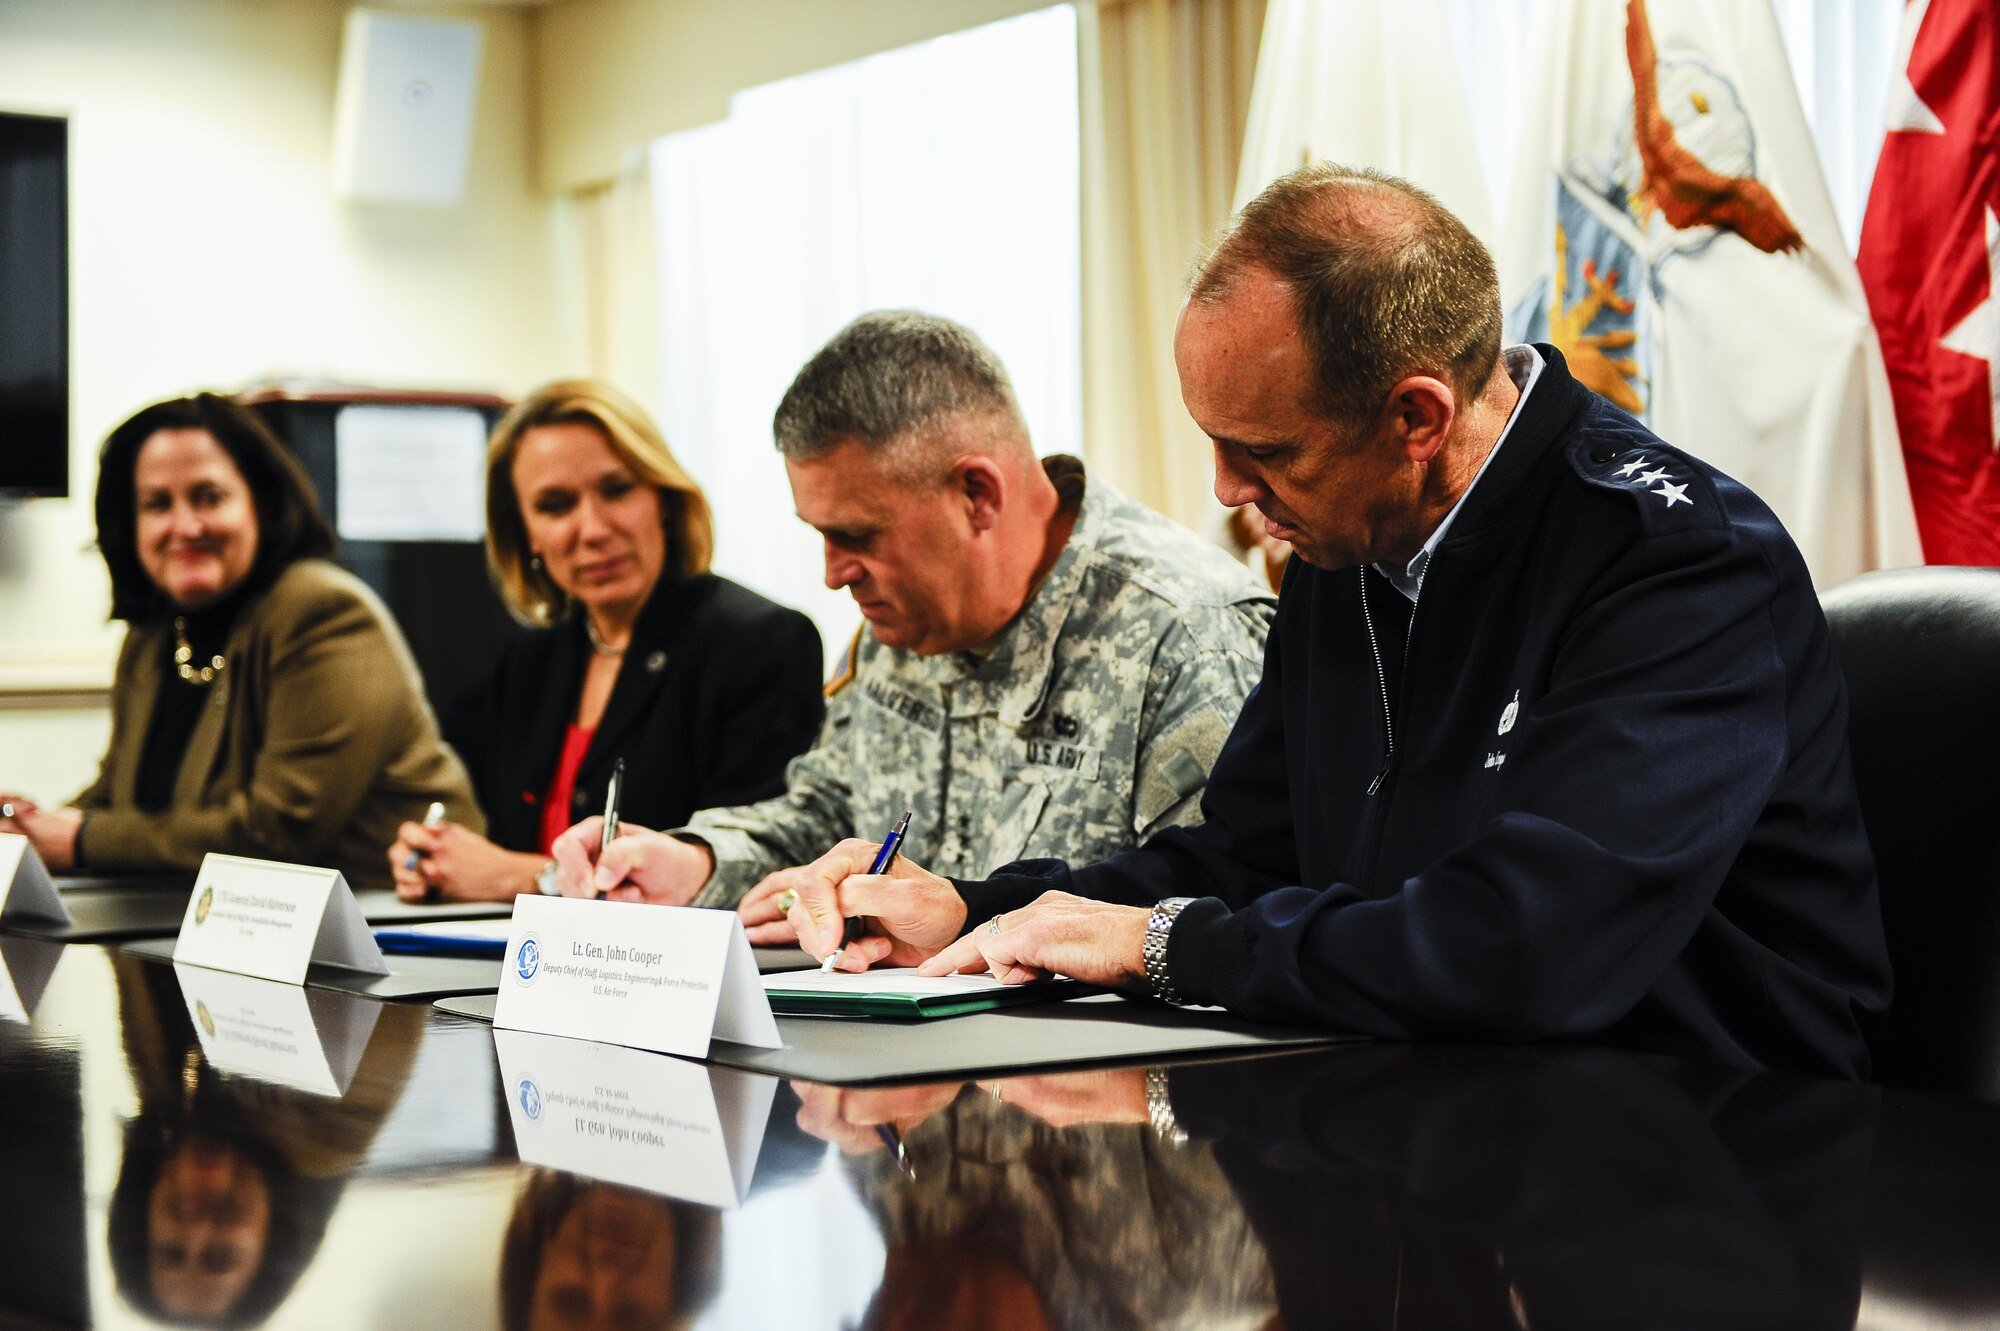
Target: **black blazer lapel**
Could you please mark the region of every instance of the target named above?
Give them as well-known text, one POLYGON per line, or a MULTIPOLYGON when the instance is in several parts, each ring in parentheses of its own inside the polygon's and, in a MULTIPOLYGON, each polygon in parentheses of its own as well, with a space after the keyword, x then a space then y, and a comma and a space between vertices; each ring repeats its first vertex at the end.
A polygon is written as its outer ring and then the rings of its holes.
MULTIPOLYGON (((505 765, 512 778, 507 785, 516 789, 497 796, 509 805, 504 817, 515 830, 512 839, 524 845, 539 843, 543 802, 560 756, 565 732, 575 713, 588 646, 579 621, 565 621, 549 632, 545 654, 527 659, 527 676, 506 691, 507 698, 540 699, 540 705, 527 705, 522 711, 533 718, 512 760, 505 765)), ((512 717, 494 717, 493 724, 504 727, 512 722, 512 717)), ((489 810, 489 822, 499 822, 498 811, 489 810)))
POLYGON ((652 709, 655 697, 682 663, 682 654, 694 644, 697 622, 717 586, 714 577, 705 574, 669 583, 663 579, 639 617, 613 691, 579 771, 579 779, 607 777, 618 756, 629 756, 623 751, 633 729, 652 709))

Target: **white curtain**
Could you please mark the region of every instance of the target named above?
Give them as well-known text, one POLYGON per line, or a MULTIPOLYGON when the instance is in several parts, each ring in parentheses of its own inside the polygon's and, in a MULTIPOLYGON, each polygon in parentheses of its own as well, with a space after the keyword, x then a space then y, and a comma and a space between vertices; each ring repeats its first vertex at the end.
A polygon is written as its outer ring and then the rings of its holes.
POLYGON ((1265 5, 1263 0, 1101 0, 1078 5, 1083 159, 1083 359, 1087 452, 1094 474, 1162 512, 1204 532, 1216 523, 1209 444, 1185 413, 1173 358, 1173 335, 1189 269, 1204 240, 1230 213, 1265 5))
POLYGON ((1860 225, 1883 138, 1887 95, 1898 54, 1898 36, 1905 0, 1773 0, 1802 106, 1850 255, 1858 252, 1860 225))
POLYGON ((569 194, 563 223, 571 238, 573 302, 588 372, 623 389, 658 419, 660 405, 660 313, 657 298, 657 255, 649 156, 641 151, 629 156, 616 178, 569 194))
POLYGON ((653 148, 665 423, 671 444, 716 505, 717 570, 814 616, 834 657, 859 621, 848 597, 822 587, 823 555, 817 535, 797 521, 770 429, 771 414, 802 363, 836 330, 868 309, 914 306, 970 325, 1006 362, 1040 452, 1081 450, 1075 13, 1064 5, 748 91, 735 98, 728 120, 659 140, 653 148))
POLYGON ((1438 0, 1271 0, 1265 23, 1236 197, 1239 207, 1281 175, 1309 161, 1327 160, 1393 172, 1432 192, 1491 247, 1498 239, 1462 83, 1436 41, 1446 26, 1438 0))

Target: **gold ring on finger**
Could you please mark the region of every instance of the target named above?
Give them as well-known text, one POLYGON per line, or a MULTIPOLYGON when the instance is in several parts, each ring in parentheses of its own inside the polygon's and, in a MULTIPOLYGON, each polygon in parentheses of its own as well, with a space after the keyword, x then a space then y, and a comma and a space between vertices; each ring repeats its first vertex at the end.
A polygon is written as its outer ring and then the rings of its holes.
POLYGON ((776 900, 777 907, 782 914, 788 915, 798 904, 800 899, 797 891, 793 889, 785 889, 778 896, 776 900))

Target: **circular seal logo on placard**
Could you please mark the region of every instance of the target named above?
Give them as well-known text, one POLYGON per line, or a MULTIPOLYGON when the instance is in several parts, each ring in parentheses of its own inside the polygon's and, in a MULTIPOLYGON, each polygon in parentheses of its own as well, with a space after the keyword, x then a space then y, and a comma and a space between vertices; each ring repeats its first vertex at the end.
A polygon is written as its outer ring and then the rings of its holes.
POLYGON ((531 1077, 523 1077, 518 1084, 517 1091, 518 1101, 525 1116, 530 1122, 538 1122, 543 1112, 543 1101, 536 1082, 531 1077))
POLYGON ((212 1015, 204 1002, 198 999, 196 1003, 196 1016, 204 1032, 211 1037, 215 1035, 216 1029, 212 1015))
POLYGON ((523 936, 516 950, 513 962, 512 973, 518 985, 525 987, 532 984, 538 976, 541 964, 541 951, 537 935, 530 933, 523 936))
POLYGON ((195 921, 197 925, 203 924, 210 913, 213 904, 214 894, 212 886, 204 888, 197 902, 195 912, 195 921))

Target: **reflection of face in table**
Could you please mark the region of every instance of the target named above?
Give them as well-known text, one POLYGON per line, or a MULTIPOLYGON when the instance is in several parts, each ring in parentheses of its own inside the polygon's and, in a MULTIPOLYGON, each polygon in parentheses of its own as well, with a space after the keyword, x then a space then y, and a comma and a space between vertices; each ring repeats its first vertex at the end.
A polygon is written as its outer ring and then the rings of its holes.
POLYGON ((718 1214, 709 1208, 539 1168, 527 1176, 508 1227, 502 1256, 501 1295, 503 1325, 511 1331, 638 1331, 687 1325, 713 1297, 720 1274, 720 1226, 718 1214))
POLYGON ((345 1179, 310 1177, 288 1163, 210 1083, 214 1074, 202 1069, 188 1115, 144 1114, 128 1123, 118 1182, 110 1206, 108 1245, 115 1278, 127 1302, 149 1315, 202 1326, 241 1327, 260 1325, 284 1301, 317 1252, 345 1179))
POLYGON ((1019 1261, 995 1244, 960 1236, 922 1241, 894 1248, 887 1253, 880 1288, 863 1325, 870 1331, 923 1331, 947 1326, 958 1331, 1044 1331, 1052 1325, 1040 1295, 1019 1261))
POLYGON ((262 1264, 271 1220, 271 1192, 261 1167, 246 1151, 220 1139, 194 1132, 174 1147, 155 1181, 148 1207, 148 1282, 156 1305, 173 1317, 213 1323, 236 1306, 262 1264))
MULTIPOLYGON (((125 1301, 148 1315, 207 1326, 259 1326, 287 1299, 317 1254, 348 1177, 357 1169, 408 1080, 426 1015, 417 1008, 382 1007, 346 1094, 336 1098, 221 1071, 207 1062, 173 968, 126 955, 113 957, 127 1060, 140 1099, 139 1113, 127 1124, 118 1180, 110 1203, 108 1247, 114 1276, 125 1301)), ((328 995, 331 1005, 367 1001, 328 995)))

